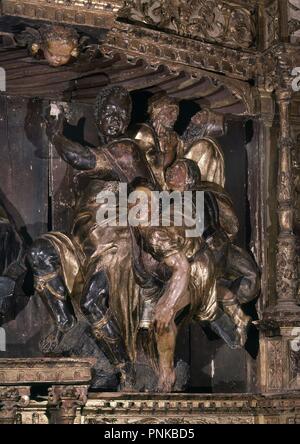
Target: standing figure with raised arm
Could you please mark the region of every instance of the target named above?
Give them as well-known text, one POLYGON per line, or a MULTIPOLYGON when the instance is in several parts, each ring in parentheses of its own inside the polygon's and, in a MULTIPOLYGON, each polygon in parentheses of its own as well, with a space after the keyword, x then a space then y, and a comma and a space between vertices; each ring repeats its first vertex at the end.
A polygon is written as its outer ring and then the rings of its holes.
POLYGON ((135 141, 125 135, 131 116, 131 98, 126 89, 119 87, 112 87, 100 91, 97 100, 95 116, 100 138, 100 146, 94 149, 83 146, 68 139, 63 135, 64 117, 62 111, 57 120, 47 122, 47 132, 50 140, 62 158, 78 172, 76 179, 77 187, 72 229, 70 233, 50 232, 35 241, 28 256, 34 273, 36 289, 44 299, 55 321, 55 328, 41 343, 42 351, 47 352, 55 351, 64 334, 74 326, 76 319, 73 301, 78 300, 81 311, 89 321, 94 338, 110 360, 112 364, 118 368, 121 376, 121 386, 130 388, 132 384, 132 363, 135 357, 135 339, 138 321, 139 288, 134 279, 131 263, 132 253, 130 229, 126 226, 113 226, 98 223, 97 214, 107 204, 98 199, 99 193, 107 191, 117 194, 120 182, 128 183, 137 178, 143 178, 152 182, 152 176, 144 156, 135 141))

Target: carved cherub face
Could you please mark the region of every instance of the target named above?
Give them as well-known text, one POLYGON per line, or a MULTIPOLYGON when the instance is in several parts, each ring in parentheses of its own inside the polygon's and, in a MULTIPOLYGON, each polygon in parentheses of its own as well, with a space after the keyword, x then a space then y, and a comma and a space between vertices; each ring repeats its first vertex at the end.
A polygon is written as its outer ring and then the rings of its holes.
POLYGON ((54 40, 51 41, 49 40, 43 49, 45 59, 46 59, 51 66, 56 67, 65 65, 69 63, 72 58, 78 56, 77 46, 74 42, 70 41, 66 41, 54 40))
POLYGON ((79 51, 79 38, 77 32, 72 29, 57 25, 54 26, 46 25, 39 29, 39 33, 40 37, 38 42, 32 44, 31 49, 32 53, 36 54, 40 53, 46 59, 50 66, 57 67, 68 64, 72 58, 78 57, 79 51))
POLYGON ((131 115, 131 100, 127 91, 119 88, 112 88, 98 98, 98 103, 96 113, 96 122, 100 133, 107 138, 116 138, 125 133, 129 123, 131 115))

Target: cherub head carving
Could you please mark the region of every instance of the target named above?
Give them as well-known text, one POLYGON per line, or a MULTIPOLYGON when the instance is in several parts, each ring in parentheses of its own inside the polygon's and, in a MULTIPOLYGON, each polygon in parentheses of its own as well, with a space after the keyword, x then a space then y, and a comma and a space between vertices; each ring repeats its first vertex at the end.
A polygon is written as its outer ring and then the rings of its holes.
POLYGON ((31 52, 34 54, 42 53, 43 57, 48 61, 49 65, 56 67, 68 64, 72 58, 77 58, 79 54, 79 37, 77 33, 74 29, 65 27, 60 25, 43 25, 39 31, 40 37, 39 41, 35 42, 31 45, 31 52))
POLYGON ((65 65, 71 62, 71 61, 79 56, 80 42, 78 33, 74 29, 60 25, 42 25, 39 29, 31 28, 27 28, 20 34, 16 36, 17 44, 21 46, 27 46, 31 55, 38 59, 43 59, 47 61, 50 66, 57 67, 65 65))

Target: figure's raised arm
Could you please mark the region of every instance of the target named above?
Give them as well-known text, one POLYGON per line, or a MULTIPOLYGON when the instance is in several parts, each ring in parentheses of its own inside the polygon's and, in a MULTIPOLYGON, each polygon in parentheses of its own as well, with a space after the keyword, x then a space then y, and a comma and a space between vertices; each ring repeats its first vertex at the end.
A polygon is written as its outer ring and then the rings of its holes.
POLYGON ((55 147, 59 155, 68 163, 74 168, 78 170, 89 170, 95 168, 96 164, 96 157, 94 153, 88 148, 80 144, 70 140, 63 135, 63 130, 65 121, 65 117, 64 112, 60 107, 58 111, 60 111, 56 117, 50 116, 46 119, 46 132, 50 141, 55 147))

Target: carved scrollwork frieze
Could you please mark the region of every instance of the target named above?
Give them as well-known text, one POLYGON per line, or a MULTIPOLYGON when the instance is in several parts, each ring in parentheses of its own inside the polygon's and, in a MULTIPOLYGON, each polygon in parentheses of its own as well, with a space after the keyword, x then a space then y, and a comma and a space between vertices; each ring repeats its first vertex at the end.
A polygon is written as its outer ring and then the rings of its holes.
POLYGON ((153 0, 125 0, 125 5, 119 12, 119 17, 153 26, 160 29, 171 31, 179 35, 193 38, 206 40, 240 48, 249 48, 254 45, 256 32, 255 21, 255 14, 253 9, 247 9, 233 2, 229 2, 212 0, 191 0, 183 1, 169 0, 165 1, 153 0))

